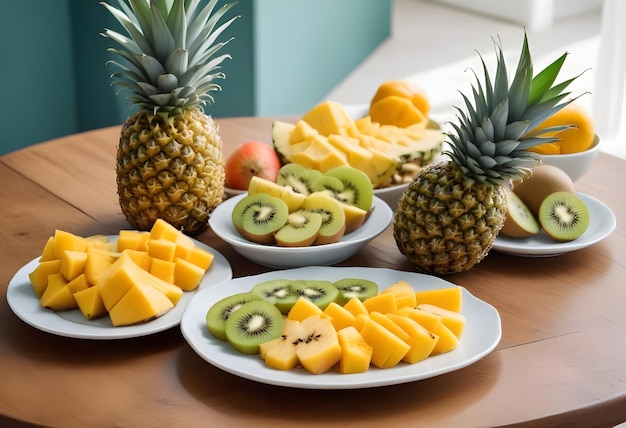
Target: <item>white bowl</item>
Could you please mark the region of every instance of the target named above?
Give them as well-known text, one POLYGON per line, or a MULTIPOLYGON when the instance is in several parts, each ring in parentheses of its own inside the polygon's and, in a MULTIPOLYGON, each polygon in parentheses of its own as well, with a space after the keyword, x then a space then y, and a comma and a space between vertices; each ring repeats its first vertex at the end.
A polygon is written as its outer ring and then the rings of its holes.
POLYGON ((390 207, 378 197, 374 197, 373 209, 365 223, 357 229, 343 236, 341 240, 336 243, 304 247, 284 247, 256 244, 242 237, 233 226, 231 216, 232 211, 237 202, 246 196, 242 194, 227 199, 214 210, 209 219, 209 225, 216 235, 233 247, 236 252, 255 263, 272 268, 293 268, 298 267, 332 265, 347 259, 356 253, 384 231, 391 224, 393 213, 390 207))
POLYGON ((573 181, 575 181, 582 177, 588 170, 600 151, 600 139, 596 134, 592 147, 585 151, 577 153, 567 154, 541 155, 544 164, 547 164, 555 166, 566 172, 573 181))
POLYGON ((384 201, 389 205, 392 210, 396 209, 398 202, 403 193, 407 190, 409 183, 404 183, 402 184, 396 185, 383 188, 374 189, 374 195, 384 201))

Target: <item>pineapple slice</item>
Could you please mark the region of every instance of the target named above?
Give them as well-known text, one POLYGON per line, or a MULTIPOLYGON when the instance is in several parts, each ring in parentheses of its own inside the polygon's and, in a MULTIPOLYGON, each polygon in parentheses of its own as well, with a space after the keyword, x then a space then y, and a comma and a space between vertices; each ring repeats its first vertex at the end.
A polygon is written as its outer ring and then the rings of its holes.
POLYGON ((427 358, 433 351, 439 339, 439 337, 422 326, 411 318, 395 314, 387 314, 388 318, 407 333, 409 340, 410 349, 402 360, 410 364, 414 364, 427 358))
POLYGON ((340 305, 335 302, 331 302, 323 311, 330 319, 334 327, 337 331, 349 326, 353 326, 357 318, 349 311, 340 305))
POLYGON ((463 314, 445 309, 434 305, 426 304, 418 304, 417 309, 429 312, 437 315, 441 317, 441 322, 459 339, 462 335, 466 322, 466 318, 463 314))
POLYGON ((398 309, 396 299, 394 293, 381 293, 377 295, 370 297, 363 301, 363 304, 368 311, 368 313, 376 312, 385 313, 396 313, 398 309))
POLYGON ((457 286, 438 289, 423 290, 415 292, 417 304, 431 304, 446 309, 457 312, 461 312, 462 302, 462 287, 457 286))
POLYGON ((342 355, 338 367, 339 372, 345 374, 366 372, 369 368, 373 352, 373 348, 368 344, 356 328, 351 325, 337 331, 338 340, 342 351, 342 355))
POLYGON ((410 349, 409 345, 377 322, 370 318, 367 318, 360 332, 363 337, 366 341, 373 349, 371 363, 378 368, 388 368, 396 366, 404 357, 410 349))

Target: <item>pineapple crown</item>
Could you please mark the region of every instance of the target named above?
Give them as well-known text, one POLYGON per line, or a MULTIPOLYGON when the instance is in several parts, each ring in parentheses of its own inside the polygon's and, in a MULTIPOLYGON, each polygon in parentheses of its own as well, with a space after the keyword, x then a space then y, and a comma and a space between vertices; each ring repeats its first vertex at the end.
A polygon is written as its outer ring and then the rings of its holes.
POLYGON ((567 125, 535 130, 541 123, 574 100, 563 100, 570 92, 563 92, 577 77, 572 78, 556 85, 554 83, 567 55, 565 53, 533 77, 533 66, 526 34, 515 74, 509 86, 506 64, 501 46, 496 44, 497 65, 493 82, 483 58, 479 55, 483 67, 484 85, 476 78, 477 84, 472 86, 473 105, 468 96, 462 94, 467 113, 456 107, 459 124, 452 124, 454 131, 447 134, 451 144, 452 151, 445 152, 462 171, 465 177, 473 181, 490 185, 501 185, 527 176, 531 168, 541 162, 540 158, 537 154, 526 150, 540 144, 558 140, 558 138, 543 135, 570 127, 567 125))
POLYGON ((202 9, 199 4, 201 0, 118 0, 119 8, 101 2, 124 28, 128 36, 106 28, 102 34, 119 44, 119 49, 108 48, 122 60, 108 62, 121 70, 111 75, 112 83, 130 91, 129 100, 140 107, 166 116, 175 116, 187 108, 198 107, 214 102, 210 92, 222 90, 214 79, 225 79, 224 73, 217 71, 224 60, 231 57, 227 54, 215 55, 229 41, 216 42, 218 37, 238 16, 234 17, 218 26, 219 19, 236 4, 229 3, 216 10, 217 0, 210 0, 202 9))

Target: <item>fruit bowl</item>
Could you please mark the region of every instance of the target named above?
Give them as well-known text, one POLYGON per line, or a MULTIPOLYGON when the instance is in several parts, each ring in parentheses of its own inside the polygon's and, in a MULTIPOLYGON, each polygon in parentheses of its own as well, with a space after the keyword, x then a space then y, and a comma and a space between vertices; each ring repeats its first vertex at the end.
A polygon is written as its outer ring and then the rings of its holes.
POLYGON ((232 246, 235 251, 251 261, 261 265, 273 268, 290 268, 316 265, 319 266, 336 264, 354 255, 371 241, 382 233, 390 224, 392 220, 393 213, 388 204, 378 197, 374 197, 372 210, 364 224, 357 229, 343 236, 339 242, 328 244, 303 247, 281 247, 270 245, 257 244, 243 238, 236 230, 232 223, 231 214, 236 203, 244 197, 246 193, 228 199, 217 207, 209 219, 209 225, 216 235, 232 246))
POLYGON ((600 151, 600 141, 598 135, 596 135, 592 147, 582 152, 569 154, 550 154, 540 155, 544 164, 549 164, 558 167, 567 173, 573 181, 575 181, 582 177, 588 170, 600 151))

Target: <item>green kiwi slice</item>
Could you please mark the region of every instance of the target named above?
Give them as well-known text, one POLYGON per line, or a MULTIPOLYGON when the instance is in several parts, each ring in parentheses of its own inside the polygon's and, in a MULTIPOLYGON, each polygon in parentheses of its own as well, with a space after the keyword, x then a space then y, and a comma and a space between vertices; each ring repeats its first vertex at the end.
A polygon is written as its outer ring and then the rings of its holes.
POLYGON ((575 194, 568 192, 554 192, 547 196, 540 205, 538 217, 541 225, 546 233, 554 239, 561 242, 567 242, 578 238, 585 232, 589 225, 590 218, 588 209, 585 203, 575 194))
POLYGON ((278 246, 287 247, 302 247, 312 245, 318 237, 322 224, 322 218, 320 214, 307 210, 301 209, 288 214, 286 222, 274 235, 274 240, 278 246))
POLYGON ((370 280, 358 278, 344 278, 334 282, 333 284, 339 291, 338 303, 342 305, 346 303, 351 299, 355 297, 362 301, 370 297, 376 296, 380 290, 377 283, 370 280))
POLYGON ((284 165, 279 169, 276 181, 279 185, 290 187, 295 192, 307 195, 313 192, 312 183, 323 174, 319 171, 310 169, 302 165, 294 163, 290 163, 285 165, 284 165))
POLYGON ((339 295, 339 290, 334 286, 332 282, 325 280, 302 280, 296 281, 293 285, 293 291, 297 297, 304 297, 312 302, 321 309, 323 310, 332 302, 336 302, 339 295))
POLYGON ((320 192, 315 192, 306 197, 302 205, 303 209, 320 214, 322 222, 318 235, 313 244, 318 245, 333 243, 339 241, 343 235, 346 229, 345 213, 340 203, 333 196, 320 192))
POLYGON ((240 308, 244 304, 254 300, 261 300, 261 297, 250 292, 244 292, 228 296, 220 300, 212 305, 207 312, 206 317, 206 324, 209 331, 213 336, 220 340, 226 340, 225 326, 226 322, 230 315, 240 308))
POLYGON ((373 205, 373 188, 371 180, 364 172, 349 166, 338 166, 327 171, 324 175, 337 178, 341 181, 343 188, 342 192, 334 196, 342 202, 356 206, 368 212, 373 205))
POLYGON ((226 321, 225 330, 227 340, 235 350, 245 354, 258 354, 260 344, 278 338, 282 334, 284 323, 283 315, 275 306, 268 302, 263 300, 255 300, 244 304, 236 311, 231 314, 226 321))
POLYGON ((234 206, 231 217, 235 227, 243 237, 257 243, 264 244, 272 244, 274 241, 273 237, 274 233, 284 225, 289 214, 289 210, 287 204, 280 199, 263 193, 248 195, 243 198, 234 206))
POLYGON ((273 280, 268 280, 257 284, 249 291, 252 293, 267 301, 277 307, 282 314, 287 314, 296 301, 298 297, 293 290, 293 285, 296 281, 288 279, 275 279, 273 280))
POLYGON ((342 182, 338 178, 325 175, 323 175, 318 178, 311 184, 311 188, 313 192, 322 192, 327 194, 337 199, 338 199, 344 190, 344 186, 342 182))

